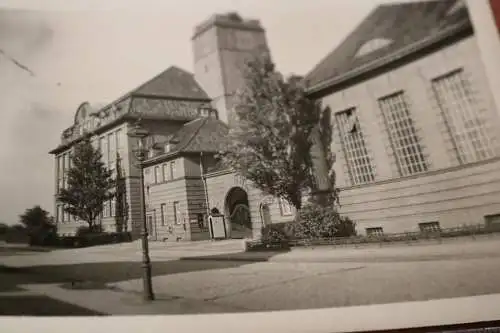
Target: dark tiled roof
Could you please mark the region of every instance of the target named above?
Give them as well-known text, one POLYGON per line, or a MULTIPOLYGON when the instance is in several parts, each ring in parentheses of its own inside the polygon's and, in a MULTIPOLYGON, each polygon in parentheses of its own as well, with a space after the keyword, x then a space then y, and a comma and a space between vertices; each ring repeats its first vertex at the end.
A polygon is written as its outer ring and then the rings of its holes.
POLYGON ((141 114, 145 117, 167 120, 189 121, 196 119, 199 115, 199 109, 206 106, 208 102, 190 100, 168 99, 164 99, 141 97, 134 97, 132 103, 131 113, 141 114))
POLYGON ((441 0, 433 1, 387 4, 382 5, 373 10, 342 43, 322 60, 305 78, 305 83, 310 91, 314 90, 338 79, 347 74, 364 66, 397 54, 409 46, 414 45, 447 30, 460 27, 464 24, 470 25, 468 13, 465 6, 447 15, 448 11, 457 4, 457 0, 441 0), (391 40, 393 42, 386 46, 364 55, 356 56, 357 52, 365 43, 378 38, 391 40))
POLYGON ((136 94, 157 96, 166 97, 170 97, 182 99, 188 99, 209 100, 210 98, 197 82, 195 79, 193 74, 174 66, 172 66, 155 77, 134 90, 132 93, 136 94))
POLYGON ((163 157, 179 153, 218 153, 224 146, 227 142, 227 137, 229 130, 228 126, 223 122, 215 118, 207 117, 202 117, 186 123, 176 132, 166 140, 154 144, 152 148, 159 150, 163 150, 150 160, 152 162, 163 157), (167 143, 171 145, 170 151, 166 152, 164 148, 167 143))
POLYGON ((185 146, 180 149, 184 152, 218 152, 223 149, 227 141, 229 130, 228 126, 223 122, 214 118, 206 118, 201 121, 202 125, 198 126, 196 132, 194 132, 189 141, 185 146))

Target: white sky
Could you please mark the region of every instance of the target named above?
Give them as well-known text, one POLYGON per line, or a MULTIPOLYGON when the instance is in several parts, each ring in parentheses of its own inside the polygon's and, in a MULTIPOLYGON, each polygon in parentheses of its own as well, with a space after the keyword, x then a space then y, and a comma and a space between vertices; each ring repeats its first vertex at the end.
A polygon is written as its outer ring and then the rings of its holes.
POLYGON ((47 152, 58 145, 61 131, 71 125, 76 109, 81 102, 110 102, 173 64, 192 72, 191 36, 194 26, 216 12, 238 11, 242 16, 260 19, 267 32, 268 43, 278 68, 285 74, 305 74, 342 40, 378 3, 389 1, 377 0, 185 0, 180 1, 124 0, 88 1, 52 0, 26 1, 20 0, 0 1, 0 47, 35 72, 36 77, 32 77, 0 55, 0 200, 0 222, 13 224, 18 222, 18 217, 25 209, 37 204, 52 213, 54 189, 54 159, 47 152), (6 11, 8 7, 36 9, 30 13, 6 11))

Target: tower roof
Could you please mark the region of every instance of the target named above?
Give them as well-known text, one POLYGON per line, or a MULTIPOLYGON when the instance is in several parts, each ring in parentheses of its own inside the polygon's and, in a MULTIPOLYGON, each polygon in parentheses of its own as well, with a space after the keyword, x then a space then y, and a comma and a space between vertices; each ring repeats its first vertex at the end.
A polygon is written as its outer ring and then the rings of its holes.
POLYGON ((265 30, 261 25, 260 21, 256 19, 250 19, 241 17, 237 12, 229 12, 224 14, 215 14, 206 20, 195 27, 192 39, 194 39, 199 35, 214 26, 241 30, 245 30, 260 31, 264 32, 265 30))

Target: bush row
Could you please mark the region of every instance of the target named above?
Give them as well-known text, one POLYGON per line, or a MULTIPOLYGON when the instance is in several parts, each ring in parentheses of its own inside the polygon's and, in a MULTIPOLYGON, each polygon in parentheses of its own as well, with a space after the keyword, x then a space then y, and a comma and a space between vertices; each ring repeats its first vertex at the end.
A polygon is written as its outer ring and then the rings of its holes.
POLYGON ((7 231, 7 232, 0 234, 0 240, 4 241, 8 243, 17 244, 25 244, 29 242, 29 237, 26 233, 15 231, 7 231))
POLYGON ((438 240, 444 238, 462 237, 467 236, 471 237, 490 234, 500 232, 500 226, 491 225, 491 226, 478 225, 457 227, 433 232, 412 232, 388 234, 344 237, 301 237, 292 231, 298 227, 294 226, 298 222, 288 222, 268 225, 262 229, 262 240, 247 242, 247 251, 256 251, 288 248, 296 246, 344 245, 403 242, 407 242, 425 240, 438 240))
POLYGON ((262 228, 262 241, 266 243, 292 242, 297 240, 340 237, 348 237, 356 235, 355 223, 347 217, 340 215, 334 207, 325 207, 314 204, 307 204, 300 212, 298 221, 271 224, 262 228))
POLYGON ((247 251, 281 250, 296 246, 341 245, 401 242, 408 242, 422 240, 448 238, 464 236, 472 236, 500 232, 500 225, 492 225, 488 226, 482 225, 463 226, 459 227, 439 230, 432 232, 410 232, 389 234, 357 236, 355 223, 348 218, 342 216, 332 207, 324 207, 311 204, 304 207, 300 212, 298 221, 271 224, 262 228, 261 240, 247 242, 246 247, 247 251))
POLYGON ((77 248, 94 246, 119 243, 128 242, 132 241, 132 236, 130 232, 105 232, 101 233, 91 233, 82 235, 68 236, 57 237, 57 240, 52 244, 45 244, 46 246, 50 246, 68 248, 77 248))
POLYGON ((132 236, 130 232, 104 232, 99 228, 90 230, 86 227, 80 227, 75 236, 60 236, 55 233, 51 233, 40 235, 30 237, 30 245, 35 246, 45 246, 61 248, 73 248, 86 247, 109 244, 128 242, 132 241, 132 236))

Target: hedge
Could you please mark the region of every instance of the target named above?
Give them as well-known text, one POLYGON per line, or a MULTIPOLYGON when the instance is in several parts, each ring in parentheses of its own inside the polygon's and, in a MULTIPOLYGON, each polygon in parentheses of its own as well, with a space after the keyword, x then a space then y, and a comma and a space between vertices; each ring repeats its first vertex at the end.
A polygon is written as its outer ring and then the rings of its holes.
POLYGON ((500 225, 472 225, 443 229, 433 232, 411 232, 375 235, 369 235, 345 237, 328 237, 306 238, 300 238, 293 231, 297 222, 281 223, 271 224, 262 228, 262 238, 258 240, 246 241, 246 247, 247 251, 257 251, 280 250, 287 249, 292 247, 332 245, 347 245, 378 244, 427 240, 440 240, 443 238, 450 238, 467 236, 472 237, 500 232, 500 225))
POLYGON ((132 242, 132 236, 130 232, 101 232, 99 233, 88 233, 72 236, 58 236, 45 239, 40 243, 35 240, 30 245, 46 246, 60 248, 77 248, 111 244, 127 242, 132 242))

